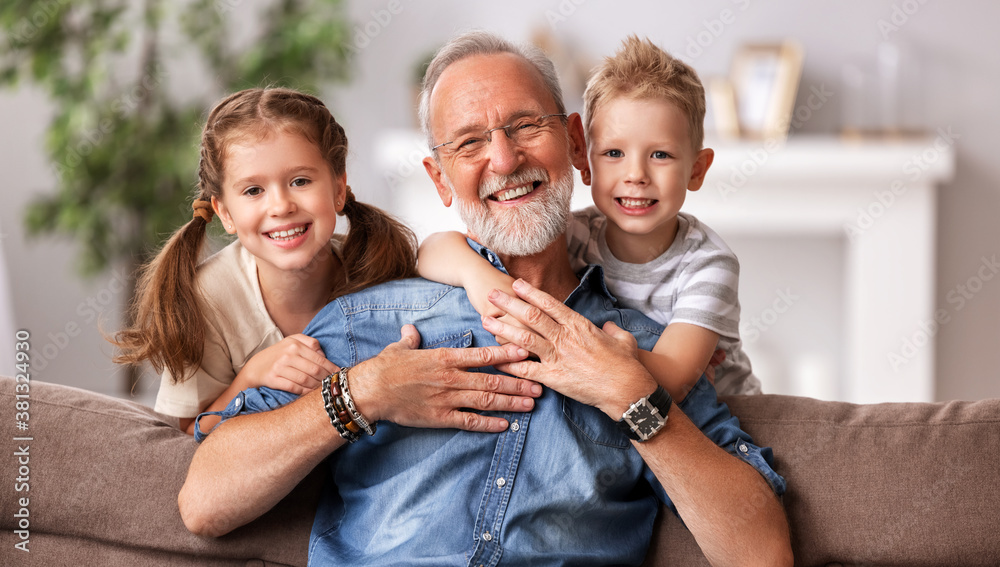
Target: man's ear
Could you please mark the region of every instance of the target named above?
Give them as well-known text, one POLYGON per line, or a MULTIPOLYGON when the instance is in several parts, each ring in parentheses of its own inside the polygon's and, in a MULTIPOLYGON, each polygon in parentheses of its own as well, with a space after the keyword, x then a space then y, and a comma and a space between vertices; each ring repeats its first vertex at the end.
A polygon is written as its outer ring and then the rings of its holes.
POLYGON ((569 138, 570 148, 569 148, 572 165, 581 172, 582 178, 586 169, 587 180, 589 177, 589 163, 587 157, 587 150, 582 119, 578 113, 571 113, 567 119, 567 130, 569 138))
POLYGON ((714 150, 708 148, 704 148, 698 153, 692 169, 691 177, 688 184, 689 191, 697 191, 702 187, 706 174, 714 160, 714 150))
POLYGON ((220 218, 227 233, 231 234, 235 234, 236 230, 230 214, 222 201, 215 196, 211 196, 211 204, 217 216, 220 218))
POLYGON ((433 157, 425 157, 422 162, 427 173, 435 185, 440 198, 445 207, 450 207, 452 203, 453 194, 448 186, 444 183, 443 176, 443 172, 439 163, 433 157))

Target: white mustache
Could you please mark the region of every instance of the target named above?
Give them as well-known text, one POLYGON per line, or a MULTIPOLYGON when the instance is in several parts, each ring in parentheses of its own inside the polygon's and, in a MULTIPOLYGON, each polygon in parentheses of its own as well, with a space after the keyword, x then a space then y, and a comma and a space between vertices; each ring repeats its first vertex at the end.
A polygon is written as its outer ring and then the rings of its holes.
POLYGON ((479 187, 479 195, 480 199, 485 199, 492 195, 509 187, 515 187, 539 181, 546 183, 550 180, 547 171, 542 168, 531 168, 508 175, 499 176, 488 179, 482 182, 479 187))

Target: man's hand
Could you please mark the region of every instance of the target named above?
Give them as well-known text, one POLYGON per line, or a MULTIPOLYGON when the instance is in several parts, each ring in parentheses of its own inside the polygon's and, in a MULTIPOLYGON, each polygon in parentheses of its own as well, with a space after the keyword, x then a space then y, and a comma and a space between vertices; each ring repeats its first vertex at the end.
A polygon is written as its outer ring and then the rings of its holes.
POLYGON ((349 370, 349 387, 359 411, 370 420, 388 420, 398 424, 415 427, 456 428, 472 431, 499 432, 508 428, 507 420, 483 415, 466 410, 529 412, 534 406, 533 398, 542 394, 541 385, 531 381, 509 376, 468 371, 468 369, 506 364, 524 360, 528 355, 527 351, 513 344, 492 347, 417 349, 421 338, 413 324, 402 327, 400 341, 387 346, 379 355, 349 370))
POLYGON ((597 407, 614 419, 619 419, 630 404, 655 390, 656 382, 639 361, 636 341, 632 335, 609 321, 602 330, 548 294, 537 289, 521 279, 513 283, 518 299, 497 290, 490 294, 491 302, 524 324, 529 330, 512 327, 492 317, 483 318, 484 328, 495 335, 500 336, 538 356, 539 362, 527 360, 497 366, 500 370, 539 382, 577 401, 597 407))

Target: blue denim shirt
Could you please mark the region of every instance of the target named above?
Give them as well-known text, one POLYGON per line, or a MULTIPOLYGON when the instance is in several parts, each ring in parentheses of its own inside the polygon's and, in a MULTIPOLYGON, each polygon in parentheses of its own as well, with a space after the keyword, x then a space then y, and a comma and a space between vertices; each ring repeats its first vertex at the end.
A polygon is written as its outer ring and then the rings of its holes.
MULTIPOLYGON (((490 565, 640 564, 646 554, 660 500, 673 507, 661 486, 627 438, 605 413, 546 388, 529 413, 489 412, 507 419, 511 426, 501 434, 475 433, 451 429, 417 429, 381 421, 376 435, 342 447, 328 459, 332 481, 322 495, 310 540, 309 565, 490 565)), ((348 367, 377 355, 386 345, 399 339, 400 326, 413 322, 421 335, 423 348, 496 345, 462 290, 416 278, 381 285, 338 299, 326 306, 304 331, 319 340, 330 361, 348 367)), ((718 403, 714 388, 703 377, 678 407, 716 444, 756 468, 779 495, 785 491, 785 480, 773 471, 771 450, 755 446, 725 405, 718 403)), ((662 327, 635 310, 619 309, 604 284, 600 266, 589 267, 566 304, 599 326, 609 319, 636 336, 640 348, 651 349, 662 327)), ((243 391, 221 414, 224 418, 281 407, 296 398, 293 394, 262 388, 243 391)), ((477 250, 502 270, 494 254, 470 240, 477 250)))

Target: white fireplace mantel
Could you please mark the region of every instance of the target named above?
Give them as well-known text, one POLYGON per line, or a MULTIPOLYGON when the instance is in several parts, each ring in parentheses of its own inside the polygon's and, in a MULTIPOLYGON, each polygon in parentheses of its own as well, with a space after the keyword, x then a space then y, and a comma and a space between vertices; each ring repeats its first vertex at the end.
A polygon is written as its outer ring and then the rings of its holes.
MULTIPOLYGON (((860 403, 891 401, 930 401, 934 399, 935 271, 936 188, 953 177, 955 160, 954 139, 944 130, 923 137, 897 141, 846 142, 834 137, 795 137, 782 144, 759 142, 707 142, 717 153, 704 187, 683 206, 728 239, 745 235, 795 238, 801 236, 842 239, 845 244, 843 284, 845 306, 843 383, 836 390, 840 399, 860 403)), ((410 224, 421 238, 436 230, 463 229, 453 209, 444 210, 420 162, 427 150, 421 135, 410 131, 389 131, 378 137, 375 161, 389 184, 390 209, 410 224)), ((578 185, 573 207, 590 205, 589 190, 578 185)))

